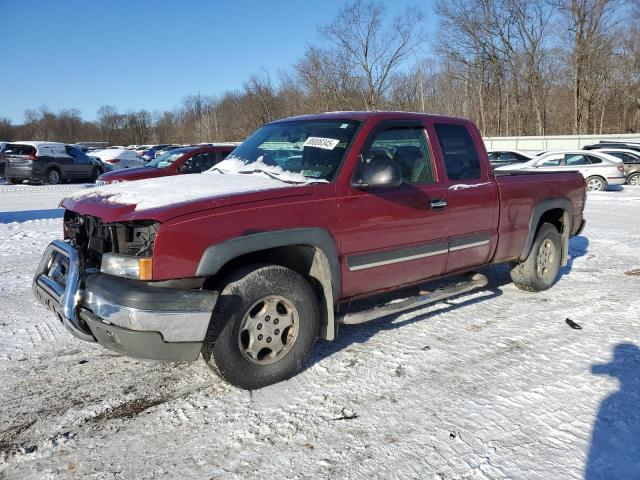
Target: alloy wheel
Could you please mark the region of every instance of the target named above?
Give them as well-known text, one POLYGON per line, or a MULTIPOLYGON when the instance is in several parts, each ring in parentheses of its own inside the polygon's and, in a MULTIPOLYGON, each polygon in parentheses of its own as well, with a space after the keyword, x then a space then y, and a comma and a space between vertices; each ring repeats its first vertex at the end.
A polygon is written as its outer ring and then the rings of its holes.
POLYGON ((264 297, 255 303, 246 313, 241 324, 238 337, 239 346, 244 356, 252 362, 261 365, 268 365, 276 362, 286 355, 296 341, 299 325, 299 318, 297 310, 292 302, 281 296, 272 295, 264 297))

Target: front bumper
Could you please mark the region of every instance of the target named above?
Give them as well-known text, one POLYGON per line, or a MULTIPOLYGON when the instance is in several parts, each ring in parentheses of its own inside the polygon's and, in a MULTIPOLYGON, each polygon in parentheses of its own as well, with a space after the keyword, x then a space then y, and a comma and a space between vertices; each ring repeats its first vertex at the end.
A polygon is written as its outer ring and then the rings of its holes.
POLYGON ((197 359, 218 297, 216 292, 155 287, 144 282, 121 278, 96 272, 84 272, 81 256, 76 248, 68 243, 58 240, 51 243, 43 256, 33 281, 33 290, 36 297, 51 310, 72 334, 85 341, 95 341, 108 348, 138 358, 169 361, 188 361, 197 359))

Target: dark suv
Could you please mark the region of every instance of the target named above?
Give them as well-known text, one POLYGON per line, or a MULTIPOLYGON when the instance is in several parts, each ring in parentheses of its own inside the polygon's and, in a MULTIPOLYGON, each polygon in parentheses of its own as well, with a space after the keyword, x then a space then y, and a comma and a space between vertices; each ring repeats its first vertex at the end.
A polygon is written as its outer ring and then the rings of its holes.
POLYGON ((4 177, 11 184, 21 183, 25 180, 31 180, 40 181, 44 184, 57 184, 63 181, 77 180, 94 182, 105 170, 101 162, 88 156, 77 147, 55 142, 21 142, 8 145, 2 155, 5 166, 4 177))

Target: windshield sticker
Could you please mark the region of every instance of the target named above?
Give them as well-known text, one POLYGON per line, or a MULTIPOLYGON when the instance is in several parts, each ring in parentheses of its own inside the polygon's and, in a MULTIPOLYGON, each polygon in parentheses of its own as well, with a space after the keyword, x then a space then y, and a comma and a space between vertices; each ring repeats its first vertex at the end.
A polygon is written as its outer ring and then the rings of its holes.
POLYGON ((307 147, 312 147, 324 149, 328 150, 332 150, 339 144, 340 140, 328 138, 318 137, 308 137, 302 146, 307 147))
POLYGON ((340 128, 343 129, 345 129, 349 127, 349 124, 347 123, 343 123, 345 124, 341 124, 340 128))
POLYGON ((300 172, 303 176, 313 178, 319 178, 322 176, 322 172, 321 171, 309 170, 303 170, 300 172))

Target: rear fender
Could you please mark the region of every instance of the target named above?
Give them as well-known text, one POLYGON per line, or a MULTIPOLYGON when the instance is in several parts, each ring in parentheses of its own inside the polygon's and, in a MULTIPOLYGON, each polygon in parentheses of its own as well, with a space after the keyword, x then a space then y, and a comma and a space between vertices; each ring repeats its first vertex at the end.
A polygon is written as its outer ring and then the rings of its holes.
POLYGON ((564 198, 542 200, 533 209, 529 224, 529 230, 522 253, 520 257, 520 261, 525 261, 530 252, 544 214, 555 209, 560 209, 563 211, 562 222, 563 227, 561 232, 562 242, 562 260, 561 265, 565 267, 568 261, 569 241, 572 229, 573 207, 570 201, 564 198))

